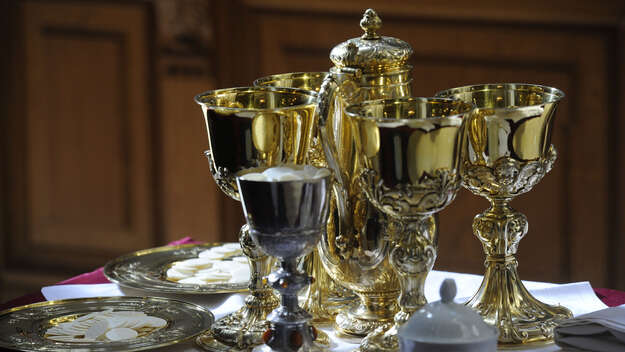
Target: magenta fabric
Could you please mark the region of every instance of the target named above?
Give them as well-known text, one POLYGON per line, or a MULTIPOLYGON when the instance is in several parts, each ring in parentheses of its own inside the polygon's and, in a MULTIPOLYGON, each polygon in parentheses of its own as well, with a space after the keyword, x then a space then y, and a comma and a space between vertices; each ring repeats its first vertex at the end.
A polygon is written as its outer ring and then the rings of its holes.
MULTIPOLYGON (((91 272, 82 274, 57 283, 58 285, 65 284, 92 284, 111 283, 103 274, 103 266, 91 272)), ((0 305, 0 311, 19 306, 45 301, 45 297, 39 292, 20 297, 4 303, 0 305)), ((166 245, 171 246, 185 244, 197 244, 202 243, 194 240, 191 237, 184 237, 184 238, 174 241, 166 245)))
MULTIPOLYGON (((67 284, 92 284, 111 283, 105 276, 103 272, 103 266, 91 272, 82 274, 72 278, 57 283, 58 285, 67 284)), ((186 237, 172 242, 167 245, 172 246, 184 244, 196 244, 201 243, 194 240, 190 237, 186 237)))
POLYGON ((601 288, 594 289, 595 293, 601 300, 605 304, 610 307, 618 306, 625 304, 625 292, 611 289, 601 288))

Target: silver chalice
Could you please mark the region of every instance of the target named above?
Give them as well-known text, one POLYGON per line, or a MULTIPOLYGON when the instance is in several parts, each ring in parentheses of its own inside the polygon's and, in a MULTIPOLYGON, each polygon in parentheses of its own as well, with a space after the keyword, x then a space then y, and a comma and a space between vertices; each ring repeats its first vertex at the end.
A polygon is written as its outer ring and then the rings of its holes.
POLYGON ((297 270, 296 259, 311 252, 317 245, 325 228, 328 217, 330 180, 331 174, 327 168, 313 178, 306 178, 287 181, 270 181, 254 178, 247 178, 251 172, 258 172, 267 168, 242 171, 236 178, 245 216, 249 227, 249 232, 253 240, 266 254, 278 258, 281 266, 264 279, 281 294, 281 304, 267 316, 269 326, 263 337, 265 344, 264 350, 286 352, 321 350, 313 342, 317 336, 317 330, 308 323, 312 316, 298 305, 298 292, 312 282, 312 278, 297 270))

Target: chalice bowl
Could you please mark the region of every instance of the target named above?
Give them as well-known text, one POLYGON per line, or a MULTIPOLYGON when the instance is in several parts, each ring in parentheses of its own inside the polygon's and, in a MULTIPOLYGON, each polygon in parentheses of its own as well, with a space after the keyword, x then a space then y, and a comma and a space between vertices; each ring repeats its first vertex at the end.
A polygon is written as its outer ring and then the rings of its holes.
POLYGON ((465 121, 473 111, 473 105, 457 100, 434 98, 399 98, 368 101, 347 107, 346 112, 351 118, 355 128, 356 143, 360 156, 361 167, 360 180, 361 187, 372 204, 389 217, 397 229, 391 239, 392 247, 389 260, 400 282, 399 310, 392 323, 377 329, 365 337, 360 346, 360 351, 398 351, 397 328, 409 319, 412 313, 427 303, 424 294, 424 284, 437 256, 438 220, 436 214, 452 202, 461 184, 460 177, 461 146, 464 138, 465 121))
POLYGON ((243 171, 237 179, 245 216, 248 223, 251 237, 261 250, 271 256, 278 258, 280 262, 280 268, 269 275, 266 279, 281 295, 281 305, 266 318, 270 325, 264 336, 265 350, 286 352, 321 350, 313 342, 317 336, 316 329, 307 323, 313 317, 298 305, 298 292, 312 282, 311 277, 297 270, 296 259, 311 252, 316 246, 325 230, 328 217, 330 180, 331 174, 328 169, 318 169, 311 166, 299 169, 293 166, 295 173, 287 180, 266 179, 260 172, 264 169, 243 171), (312 169, 313 173, 306 172, 312 169))
MULTIPOLYGON (((205 119, 210 149, 205 153, 208 158, 210 170, 219 188, 230 197, 239 200, 239 194, 235 174, 241 170, 256 167, 305 163, 312 136, 315 120, 316 92, 285 88, 259 87, 242 87, 210 91, 196 96, 195 101, 202 106, 205 119)), ((263 343, 262 336, 266 329, 266 317, 278 304, 278 299, 271 288, 260 280, 270 272, 273 259, 262 252, 252 240, 247 225, 243 225, 239 235, 239 239, 243 252, 249 259, 251 271, 249 287, 250 295, 246 298, 244 307, 240 310, 216 321, 210 332, 201 336, 197 340, 198 344, 207 350, 218 351, 248 350, 263 343)))
POLYGON ((516 196, 530 191, 551 169, 556 158, 556 151, 551 141, 554 116, 559 102, 565 95, 562 91, 550 87, 527 84, 487 84, 462 87, 439 92, 437 96, 455 98, 474 103, 479 110, 467 122, 467 139, 461 171, 463 185, 473 193, 485 197, 490 203, 490 208, 475 217, 473 223, 473 232, 482 243, 486 257, 484 278, 478 291, 466 304, 481 313, 486 322, 499 328, 499 344, 520 344, 550 342, 553 338, 553 329, 557 321, 571 317, 571 313, 566 307, 549 305, 539 301, 528 292, 519 278, 515 256, 519 242, 528 231, 528 222, 525 216, 510 207, 509 202, 516 196))

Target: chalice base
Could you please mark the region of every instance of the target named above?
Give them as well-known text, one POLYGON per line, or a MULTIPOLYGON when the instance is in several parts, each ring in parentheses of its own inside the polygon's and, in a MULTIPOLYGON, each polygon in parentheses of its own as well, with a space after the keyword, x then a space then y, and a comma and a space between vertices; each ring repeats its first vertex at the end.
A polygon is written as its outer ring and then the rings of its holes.
POLYGON ((520 344, 529 344, 536 345, 553 343, 553 330, 559 320, 571 318, 572 314, 570 310, 562 306, 552 306, 539 301, 529 293, 519 278, 517 271, 517 261, 512 257, 491 260, 487 260, 487 267, 481 286, 476 294, 466 304, 480 313, 486 322, 498 328, 499 332, 498 344, 502 347, 513 347, 520 344))
POLYGON ((269 292, 247 296, 245 306, 236 312, 230 314, 216 321, 213 325, 211 331, 200 336, 196 339, 196 343, 204 349, 208 351, 220 352, 224 351, 246 351, 256 346, 264 343, 262 337, 263 333, 267 330, 268 324, 266 320, 267 315, 278 305, 278 298, 270 290, 269 292))
POLYGON ((399 350, 399 342, 397 332, 398 327, 396 323, 392 323, 378 328, 363 339, 357 351, 362 352, 391 351, 395 352, 399 350))
POLYGON ((363 337, 379 328, 392 324, 394 320, 394 316, 398 309, 397 300, 399 293, 398 291, 393 291, 376 297, 362 294, 358 302, 347 307, 338 313, 335 320, 335 329, 342 334, 363 337))

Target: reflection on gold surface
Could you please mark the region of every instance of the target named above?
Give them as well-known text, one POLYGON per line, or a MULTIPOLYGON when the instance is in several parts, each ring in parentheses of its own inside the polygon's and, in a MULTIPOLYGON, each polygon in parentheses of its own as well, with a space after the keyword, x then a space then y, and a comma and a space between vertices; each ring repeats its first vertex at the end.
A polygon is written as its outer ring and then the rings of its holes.
POLYGON ((530 191, 551 169, 556 158, 556 152, 551 142, 551 131, 557 105, 564 94, 557 89, 543 86, 523 84, 490 84, 456 88, 438 93, 438 96, 455 98, 475 103, 479 110, 469 123, 468 136, 461 172, 464 186, 475 194, 486 197, 491 202, 491 207, 474 218, 473 231, 482 243, 486 255, 484 279, 477 293, 466 303, 481 313, 485 321, 499 328, 499 343, 504 344, 522 344, 538 342, 550 342, 553 338, 553 329, 557 321, 573 316, 566 307, 547 305, 537 300, 525 288, 518 275, 515 255, 520 241, 528 232, 528 223, 525 216, 511 208, 508 204, 515 196, 530 191))
POLYGON ((348 107, 347 112, 351 117, 357 130, 356 145, 361 156, 362 169, 365 173, 366 184, 365 191, 374 202, 381 202, 380 207, 392 216, 414 216, 418 213, 439 211, 448 201, 443 199, 437 205, 429 188, 421 186, 434 179, 452 175, 457 185, 458 179, 462 138, 464 134, 464 116, 469 117, 473 106, 457 101, 450 101, 445 99, 403 98, 404 99, 370 101, 348 107), (412 190, 409 201, 405 196, 387 195, 386 189, 395 189, 403 191, 412 190))
POLYGON ((399 298, 400 311, 395 315, 393 324, 369 334, 361 344, 360 351, 395 351, 399 348, 397 334, 398 327, 409 319, 412 313, 425 304, 424 286, 427 275, 433 266, 437 255, 438 225, 436 214, 453 200, 460 185, 459 167, 461 146, 465 135, 465 117, 469 118, 474 109, 472 105, 456 100, 429 98, 400 98, 369 101, 347 107, 346 112, 351 117, 357 131, 356 146, 360 159, 360 185, 370 201, 390 218, 396 230, 391 239, 390 263, 399 280, 401 291, 399 298))
POLYGON ((243 169, 264 166, 272 166, 284 163, 297 164, 304 163, 313 134, 315 99, 314 92, 287 89, 268 88, 241 88, 217 90, 200 95, 196 98, 203 108, 209 140, 211 172, 222 191, 237 200, 238 194, 233 174, 243 169))

